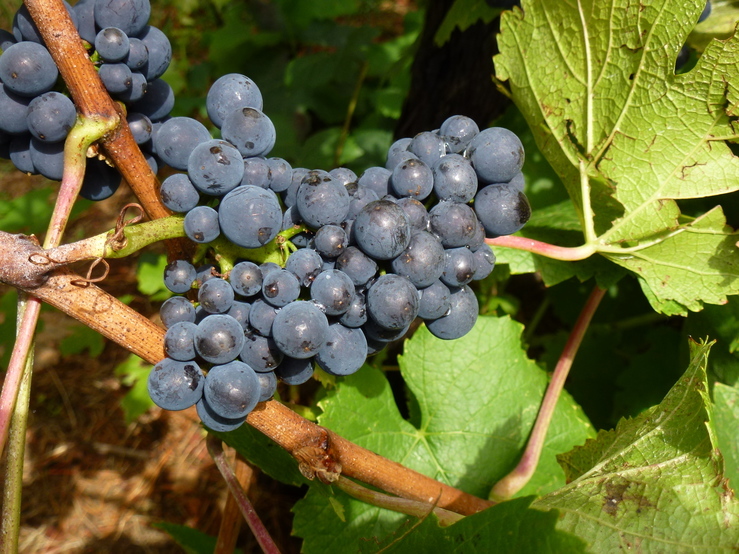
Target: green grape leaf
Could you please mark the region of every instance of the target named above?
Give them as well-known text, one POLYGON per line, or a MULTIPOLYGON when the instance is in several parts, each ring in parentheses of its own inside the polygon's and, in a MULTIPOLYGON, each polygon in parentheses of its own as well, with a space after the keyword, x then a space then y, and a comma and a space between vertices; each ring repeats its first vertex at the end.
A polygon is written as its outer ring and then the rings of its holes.
MULTIPOLYGON (((410 422, 402 418, 388 381, 380 371, 366 365, 357 373, 340 381, 336 390, 331 392, 318 404, 323 410, 319 423, 362 446, 427 475, 478 496, 487 497, 494 483, 514 467, 527 439, 547 383, 547 376, 534 362, 528 359, 521 345, 522 326, 510 319, 481 316, 471 332, 454 342, 437 339, 423 326, 405 344, 405 352, 399 359, 400 370, 412 397, 410 422)), ((398 529, 408 517, 356 501, 338 492, 334 495, 344 506, 347 524, 341 526, 322 489, 312 486, 305 499, 297 503, 294 532, 305 539, 304 552, 330 552, 360 540, 384 537, 398 529)), ((565 484, 564 475, 556 462, 556 456, 593 435, 593 429, 579 408, 565 392, 559 402, 541 460, 534 477, 519 495, 543 494, 565 484)))
POLYGON ((531 506, 561 511, 559 528, 576 534, 585 540, 592 552, 613 552, 621 550, 685 552, 699 550, 714 552, 733 552, 739 542, 739 504, 727 486, 722 474, 723 460, 718 450, 705 370, 710 344, 692 343, 689 368, 660 404, 631 419, 622 419, 614 430, 600 432, 596 438, 560 457, 560 461, 567 475, 568 484, 534 502, 531 506))
POLYGON ((727 295, 739 293, 739 253, 719 209, 693 221, 682 217, 676 200, 714 196, 739 190, 739 182, 733 177, 739 170, 739 161, 726 142, 737 137, 733 124, 737 93, 734 83, 739 76, 739 38, 710 42, 692 72, 674 75, 675 59, 705 4, 703 0, 656 0, 645 5, 624 0, 607 3, 584 0, 575 3, 533 0, 523 3, 523 11, 506 12, 501 16, 500 54, 495 57, 496 77, 507 82, 517 106, 526 117, 540 148, 558 174, 584 222, 585 240, 612 261, 637 274, 654 309, 672 314, 701 309, 703 303, 723 304, 727 295))
POLYGON ((720 383, 715 383, 713 392, 716 432, 719 448, 724 457, 725 467, 725 474, 733 490, 739 490, 739 424, 739 387, 730 387, 720 383))
POLYGON ((164 284, 163 277, 164 271, 167 264, 167 257, 163 254, 143 253, 138 260, 137 273, 138 289, 141 293, 151 297, 152 301, 164 301, 173 294, 168 290, 164 284))
MULTIPOLYGON (((585 552, 583 541, 575 536, 555 529, 558 513, 554 510, 546 512, 528 508, 533 497, 526 497, 498 504, 479 513, 469 516, 446 528, 440 527, 435 517, 428 517, 395 533, 386 539, 388 544, 381 543, 383 553, 408 553, 431 552, 435 554, 458 553, 460 545, 464 545, 469 551, 482 552, 514 552, 518 554, 576 553, 585 552)), ((376 543, 365 543, 361 546, 361 552, 377 552, 376 543)))
MULTIPOLYGON (((166 522, 153 523, 153 527, 160 529, 170 535, 182 548, 186 554, 212 554, 216 548, 217 538, 206 534, 200 531, 184 525, 180 525, 166 522)), ((244 551, 238 548, 233 550, 234 554, 240 554, 244 551)))
POLYGON ((122 383, 126 386, 131 387, 126 394, 121 400, 121 407, 124 413, 125 419, 127 424, 134 421, 154 405, 149 395, 147 384, 149 374, 151 370, 151 365, 145 362, 136 355, 131 354, 127 359, 116 367, 114 371, 116 375, 120 377, 122 383))
POLYGON ((437 46, 441 46, 449 40, 453 31, 457 29, 464 31, 471 26, 481 20, 487 24, 497 17, 502 12, 502 8, 491 8, 485 0, 456 0, 451 6, 447 12, 434 37, 434 41, 437 46))
POLYGON ((60 353, 65 356, 75 354, 79 354, 88 349, 90 357, 98 357, 102 352, 106 342, 100 333, 86 326, 80 325, 74 325, 70 335, 63 338, 59 344, 60 353))

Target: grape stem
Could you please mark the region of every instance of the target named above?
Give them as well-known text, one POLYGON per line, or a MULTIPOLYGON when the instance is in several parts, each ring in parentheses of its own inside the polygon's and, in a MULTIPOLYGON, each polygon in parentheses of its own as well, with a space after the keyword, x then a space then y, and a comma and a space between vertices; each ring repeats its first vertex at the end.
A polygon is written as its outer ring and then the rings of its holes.
POLYGON ((593 244, 587 244, 577 247, 563 247, 520 236, 508 235, 485 240, 486 243, 492 246, 504 247, 513 249, 526 251, 549 258, 564 261, 577 261, 585 259, 596 253, 597 249, 593 244))
MULTIPOLYGON (((213 554, 232 554, 235 549, 242 520, 239 504, 233 495, 228 494, 223 511, 216 544, 214 549, 213 554)), ((248 495, 250 486, 255 474, 253 468, 247 463, 233 450, 233 455, 234 475, 243 488, 246 495, 248 495)))
POLYGON ((254 509, 232 468, 223 449, 221 439, 209 434, 206 442, 208 450, 230 491, 247 523, 254 534, 257 541, 265 554, 280 554, 277 546, 254 509))
POLYGON ((605 294, 606 290, 596 286, 591 293, 575 324, 552 375, 525 450, 517 466, 507 475, 495 484, 490 494, 490 498, 500 502, 512 497, 528 483, 536 470, 543 448, 547 432, 566 379, 580 345, 596 310, 605 294))

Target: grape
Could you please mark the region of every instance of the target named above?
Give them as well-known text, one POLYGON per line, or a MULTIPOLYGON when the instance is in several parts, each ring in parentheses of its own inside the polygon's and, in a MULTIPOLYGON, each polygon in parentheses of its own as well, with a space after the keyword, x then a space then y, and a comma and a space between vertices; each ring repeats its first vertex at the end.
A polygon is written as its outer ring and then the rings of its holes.
POLYGON ((254 108, 261 111, 263 107, 263 100, 260 90, 252 80, 241 74, 232 73, 222 76, 216 80, 210 88, 206 98, 206 108, 210 119, 216 127, 221 128, 224 120, 230 113, 239 108, 254 108))
POLYGON ((339 321, 342 325, 353 328, 360 327, 367 322, 366 301, 365 296, 362 292, 356 291, 353 297, 348 310, 340 316, 339 321))
POLYGON ((278 312, 278 309, 268 303, 261 298, 254 301, 250 310, 249 319, 250 326, 263 336, 268 337, 272 335, 272 326, 278 312))
POLYGON ((376 193, 371 189, 363 186, 357 185, 356 190, 350 197, 350 201, 349 210, 345 218, 353 220, 363 207, 370 203, 379 199, 376 193))
POLYGON ((282 211, 275 195, 270 191, 254 186, 245 185, 236 188, 230 192, 223 198, 219 207, 219 219, 222 232, 232 243, 245 248, 257 248, 266 244, 275 238, 281 229, 282 221, 282 211))
POLYGON ((525 189, 525 179, 523 173, 519 171, 508 183, 510 186, 523 193, 525 189))
MULTIPOLYGON (((170 42, 166 35, 159 29, 153 26, 146 26, 137 36, 147 48, 147 61, 141 69, 141 73, 145 76, 146 80, 150 82, 157 80, 165 73, 170 64, 172 56, 172 50, 170 42)), ((129 32, 129 36, 133 35, 129 32)))
POLYGON ((349 185, 353 183, 356 184, 358 180, 356 173, 349 169, 344 167, 340 167, 334 169, 329 172, 329 174, 332 178, 340 183, 345 186, 349 185))
POLYGON ((228 142, 214 139, 198 144, 189 156, 187 165, 188 175, 194 186, 204 193, 213 196, 225 195, 241 183, 244 172, 244 161, 238 150, 228 142))
POLYGON ((699 23, 703 22, 706 19, 710 16, 712 9, 711 1, 709 0, 708 0, 702 12, 699 17, 698 22, 699 23))
POLYGON ((437 319, 443 316, 449 311, 451 291, 446 285, 438 280, 429 286, 420 290, 419 310, 418 316, 425 320, 437 319))
POLYGON ((326 341, 328 333, 328 322, 325 315, 312 302, 302 301, 296 301, 279 310, 275 318, 272 327, 272 335, 278 347, 285 354, 290 357, 303 359, 313 357, 326 341))
MULTIPOLYGON (((139 112, 149 117, 152 122, 161 120, 168 116, 174 106, 174 94, 168 83, 162 79, 157 79, 146 84, 146 78, 142 76, 145 87, 145 91, 140 98, 127 98, 123 95, 119 96, 122 100, 133 102, 130 107, 131 111, 139 112)), ((137 83, 132 86, 132 91, 136 90, 137 83)), ((202 141, 211 139, 209 134, 202 141)), ((134 80, 136 80, 136 75, 141 75, 138 73, 134 73, 134 80)), ((202 131, 198 129, 198 133, 202 136, 202 131)), ((177 132, 181 132, 178 128, 177 132)))
POLYGON ((131 70, 125 63, 106 63, 101 66, 98 73, 103 84, 108 92, 112 95, 117 95, 122 94, 132 89, 133 83, 133 75, 131 70))
POLYGON ((445 262, 444 269, 440 278, 444 283, 452 287, 460 287, 470 282, 474 276, 476 265, 474 255, 468 248, 464 247, 460 247, 445 250, 445 262))
POLYGON ((178 361, 166 358, 154 366, 148 377, 147 386, 149 394, 153 402, 163 409, 172 410, 183 410, 195 404, 203 395, 205 379, 199 366, 193 361, 178 361))
POLYGON ((220 276, 216 268, 213 264, 207 264, 198 267, 196 271, 196 275, 195 282, 197 288, 201 288, 204 283, 213 278, 220 276))
POLYGON ((332 269, 324 271, 317 276, 313 282, 310 289, 311 297, 322 310, 328 315, 335 316, 340 315, 348 310, 355 292, 355 287, 349 276, 340 270, 332 269))
POLYGON ((94 8, 94 16, 96 25, 101 28, 112 27, 116 27, 120 29, 128 35, 134 36, 141 32, 145 27, 151 14, 151 9, 149 0, 96 0, 94 8))
POLYGON ((295 205, 297 198, 297 193, 303 179, 309 174, 309 170, 305 168, 293 168, 291 178, 291 182, 287 189, 281 192, 281 196, 286 207, 291 207, 295 205))
POLYGON ((476 229, 474 234, 472 238, 466 245, 471 251, 475 252, 484 244, 485 240, 485 231, 484 227, 478 218, 476 221, 476 229))
POLYGON ((28 129, 35 138, 48 142, 54 142, 63 141, 76 122, 77 114, 74 104, 66 95, 51 91, 36 97, 28 104, 27 113, 28 129))
POLYGON ((284 356, 271 338, 261 336, 252 332, 246 332, 244 346, 240 354, 240 359, 252 368, 255 372, 271 372, 279 365, 284 356))
POLYGON ((153 128, 151 120, 143 114, 133 112, 127 114, 127 122, 136 143, 139 145, 145 144, 151 140, 153 128))
POLYGON ((367 310, 371 319, 380 326, 389 330, 400 330, 405 328, 416 318, 418 311, 418 293, 416 287, 405 277, 393 274, 381 275, 372 285, 367 292, 367 310))
POLYGON ((402 161, 409 159, 406 157, 409 153, 412 157, 417 157, 408 151, 408 147, 412 140, 411 138, 401 138, 393 143, 388 150, 387 161, 385 167, 391 171, 402 161))
POLYGON ((525 156, 523 146, 519 138, 510 130, 499 127, 493 127, 484 130, 477 134, 470 142, 468 152, 472 164, 480 179, 486 183, 502 183, 510 181, 522 168, 525 156))
POLYGON ((510 185, 489 185, 478 192, 475 198, 475 210, 486 231, 489 236, 500 236, 513 234, 522 228, 528 220, 531 214, 531 208, 526 195, 510 185))
POLYGON ((433 168, 434 192, 439 200, 447 200, 455 202, 467 203, 473 199, 477 190, 478 182, 476 173, 469 160, 458 154, 449 154, 442 157, 433 168))
POLYGON ((447 248, 467 246, 475 236, 478 226, 478 221, 474 210, 466 204, 448 201, 442 201, 432 208, 429 214, 429 228, 431 232, 438 236, 443 246, 447 248))
POLYGON ((188 238, 197 243, 208 243, 213 241, 220 235, 219 218, 219 213, 215 210, 207 206, 197 206, 189 211, 185 216, 184 221, 184 231, 188 238))
POLYGON ((300 283, 295 275, 286 269, 281 269, 271 272, 263 278, 262 292, 264 300, 275 307, 282 307, 296 300, 300 293, 300 283))
POLYGON ((315 235, 314 242, 316 251, 328 258, 335 258, 342 254, 348 245, 348 238, 345 231, 340 226, 334 225, 324 225, 318 229, 315 235))
POLYGON ((87 200, 100 201, 108 198, 114 194, 118 188, 121 182, 121 176, 116 169, 108 165, 105 161, 95 158, 87 159, 86 169, 79 195, 87 200))
POLYGON ((198 300, 205 311, 209 313, 226 313, 231 307, 234 300, 234 290, 228 281, 215 277, 202 284, 198 291, 198 300))
MULTIPOLYGON (((165 163, 176 169, 187 171, 189 156, 199 144, 211 140, 208 130, 198 121, 188 117, 175 117, 163 123, 153 138, 155 152, 165 163)), ((148 115, 146 111, 137 108, 135 111, 148 115)), ((153 120, 153 116, 148 116, 153 120)))
POLYGON ((255 295, 261 292, 262 284, 262 274, 257 265, 251 262, 238 262, 231 270, 229 274, 229 279, 235 292, 243 296, 250 297, 255 295))
MULTIPOLYGON (((368 349, 370 341, 377 343, 378 342, 387 343, 395 341, 403 337, 408 332, 410 325, 408 325, 400 329, 389 329, 378 324, 373 319, 369 318, 367 322, 362 328, 368 342, 368 349)), ((379 351, 384 346, 377 345, 379 351)))
POLYGON ((420 231, 413 234, 408 247, 396 258, 392 261, 391 266, 395 273, 407 277, 415 287, 422 288, 430 285, 440 277, 445 267, 445 251, 439 240, 433 235, 425 231, 420 231))
POLYGON ((419 159, 410 159, 398 164, 393 171, 390 182, 393 190, 399 197, 411 197, 422 200, 428 197, 433 190, 434 184, 433 172, 425 162, 419 159))
POLYGON ((474 293, 470 287, 465 285, 464 287, 453 290, 450 296, 450 306, 447 314, 437 319, 426 322, 427 327, 432 334, 440 339, 451 340, 459 338, 467 334, 472 328, 476 322, 479 309, 478 301, 474 293))
POLYGON ((287 260, 285 267, 290 272, 295 275, 301 286, 309 287, 316 277, 322 270, 322 261, 321 257, 315 250, 304 248, 291 253, 287 260))
POLYGON ((424 231, 428 230, 429 220, 428 212, 423 204, 415 198, 409 197, 405 197, 397 200, 396 204, 403 208, 408 218, 412 232, 419 231, 424 231))
POLYGON ((230 316, 223 314, 213 314, 205 317, 198 323, 195 338, 195 348, 199 356, 209 363, 220 364, 232 361, 239 355, 244 344, 244 333, 240 324, 230 316))
POLYGON ((243 165, 244 169, 241 184, 256 186, 267 189, 270 188, 270 166, 267 159, 260 157, 243 158, 243 165))
POLYGON ((332 224, 336 225, 341 223, 348 213, 350 200, 348 192, 344 186, 327 175, 323 176, 311 171, 303 180, 297 192, 296 205, 301 218, 311 228, 317 229, 323 226, 332 224))
POLYGON ((27 133, 29 131, 27 115, 29 105, 34 99, 17 95, 4 85, 0 85, 0 130, 13 135, 19 135, 27 133))
POLYGON ((473 280, 482 280, 491 274, 494 268, 496 260, 495 255, 489 245, 483 244, 479 249, 474 252, 475 267, 474 271, 473 280))
POLYGON ((128 56, 130 49, 130 42, 128 37, 121 29, 114 27, 106 27, 99 31, 95 38, 94 43, 95 49, 103 61, 108 62, 118 62, 122 61, 128 56))
MULTIPOLYGON (((145 66, 149 59, 148 49, 145 43, 141 40, 137 38, 129 38, 129 52, 123 61, 125 62, 128 67, 134 71, 139 71, 145 66)), ((146 78, 144 75, 144 81, 146 78)))
POLYGON ((176 294, 183 294, 190 290, 193 282, 196 278, 197 272, 194 266, 185 260, 174 260, 165 267, 164 274, 164 283, 168 290, 176 294))
POLYGON ((455 115, 450 117, 443 122, 439 131, 444 140, 450 153, 462 153, 468 146, 470 142, 479 132, 479 127, 471 118, 459 115, 455 115))
POLYGON ((264 113, 257 109, 250 107, 234 109, 225 116, 221 129, 222 137, 233 144, 244 157, 265 156, 269 153, 275 144, 276 134, 274 124, 264 113))
POLYGON ((260 385, 260 391, 259 402, 264 402, 271 399, 276 391, 277 385, 277 378, 273 370, 269 372, 261 372, 257 373, 260 385))
POLYGON ((308 381, 312 376, 314 372, 313 363, 313 358, 299 359, 285 356, 280 364, 275 370, 276 376, 288 385, 299 385, 308 381))
MULTIPOLYGON (((145 77, 140 73, 136 72, 132 72, 131 77, 131 87, 123 91, 116 94, 117 99, 128 104, 133 104, 143 99, 147 91, 148 84, 145 77)), ((164 106, 157 107, 153 105, 149 107, 154 111, 146 114, 152 122, 157 119, 161 119, 170 112, 174 104, 174 97, 172 93, 171 97, 159 98, 165 102, 164 106), (159 108, 164 112, 160 116, 157 111, 159 108), (171 102, 171 104, 166 104, 166 102, 171 102)), ((139 109, 146 109, 145 104, 139 104, 139 109)), ((166 93, 168 89, 164 88, 161 92, 166 93)), ((171 93, 171 89, 168 90, 171 93)))
MULTIPOLYGON (((15 37, 18 42, 22 40, 44 44, 42 37, 26 6, 22 5, 17 11, 13 20, 13 32, 20 36, 15 37)), ((78 25, 77 16, 71 6, 65 0, 63 3, 74 25, 78 25)))
POLYGON ((58 75, 58 70, 49 52, 43 45, 33 42, 19 42, 6 49, 0 57, 0 79, 8 89, 20 96, 33 97, 48 91, 55 85, 58 75))
POLYGON ((269 188, 277 193, 287 190, 292 182, 292 168, 288 162, 281 158, 270 158, 266 160, 269 167, 269 188))
POLYGON ((73 13, 75 13, 77 21, 77 29, 81 38, 91 44, 94 42, 97 32, 94 19, 94 7, 96 0, 79 0, 72 8, 73 13))
POLYGON ((349 328, 339 323, 329 325, 327 339, 325 343, 318 351, 315 358, 319 366, 329 374, 343 376, 352 374, 359 370, 365 362, 367 353, 367 344, 365 336, 361 329, 355 328, 349 328))
POLYGON ((160 308, 160 317, 165 328, 169 328, 176 323, 181 322, 195 322, 195 308, 189 300, 182 296, 173 296, 165 301, 160 308))
POLYGON ((224 418, 233 419, 246 417, 254 408, 258 402, 261 391, 258 377, 252 368, 240 361, 236 360, 229 363, 212 367, 205 379, 205 385, 203 391, 203 396, 214 413, 224 418))
POLYGON ((239 301, 234 301, 229 309, 226 313, 240 323, 243 329, 249 329, 249 319, 251 304, 239 301))
POLYGON ((30 147, 31 135, 21 135, 12 138, 9 147, 9 153, 10 159, 15 167, 22 172, 29 174, 38 174, 31 159, 30 147))
POLYGON ((426 131, 418 134, 413 138, 409 144, 407 149, 425 163, 429 167, 433 167, 442 156, 446 154, 446 146, 443 138, 435 133, 426 131))
POLYGON ((163 204, 172 211, 179 213, 186 213, 195 208, 200 200, 199 193, 186 174, 180 173, 169 175, 162 183, 160 190, 160 196, 163 204))
POLYGON ((164 338, 164 349, 167 356, 172 359, 179 361, 187 361, 194 360, 196 355, 194 344, 194 340, 197 328, 194 322, 180 321, 169 327, 164 338))
POLYGON ((64 142, 57 142, 53 143, 45 142, 33 137, 30 142, 30 152, 31 160, 36 171, 51 180, 61 181, 63 175, 64 165, 64 142))
POLYGON ((198 416, 205 427, 217 432, 227 432, 232 431, 242 426, 245 421, 245 417, 229 419, 222 417, 215 413, 203 397, 196 404, 196 409, 198 416))
POLYGON ((383 260, 387 260, 397 257, 410 243, 411 236, 409 220, 402 207, 388 200, 380 200, 367 204, 358 214, 353 227, 353 234, 359 248, 372 258, 383 260))
POLYGON ((373 190, 379 199, 381 199, 385 196, 390 193, 390 180, 392 173, 390 170, 379 167, 371 167, 362 174, 358 180, 358 185, 373 190))

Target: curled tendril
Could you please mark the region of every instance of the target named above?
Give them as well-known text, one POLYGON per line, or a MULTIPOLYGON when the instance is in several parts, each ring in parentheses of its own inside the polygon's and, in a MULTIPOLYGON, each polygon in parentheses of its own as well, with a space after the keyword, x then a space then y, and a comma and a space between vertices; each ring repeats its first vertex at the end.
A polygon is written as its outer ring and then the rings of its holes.
POLYGON ((60 265, 64 263, 53 258, 48 254, 46 253, 32 253, 28 258, 28 262, 34 265, 40 266, 55 265, 60 265))
POLYGON ((85 278, 71 280, 71 285, 82 287, 87 287, 91 283, 95 283, 103 281, 108 276, 110 269, 108 262, 103 258, 96 258, 91 264, 85 278), (101 262, 104 266, 104 271, 102 275, 94 278, 91 276, 94 270, 101 262))
POLYGON ((109 245, 113 251, 119 251, 126 247, 127 241, 124 231, 125 227, 138 223, 144 219, 144 211, 141 205, 134 203, 129 203, 123 207, 117 219, 115 229, 113 233, 106 241, 106 245, 109 245), (126 221, 125 218, 126 212, 133 207, 139 211, 139 214, 126 221))

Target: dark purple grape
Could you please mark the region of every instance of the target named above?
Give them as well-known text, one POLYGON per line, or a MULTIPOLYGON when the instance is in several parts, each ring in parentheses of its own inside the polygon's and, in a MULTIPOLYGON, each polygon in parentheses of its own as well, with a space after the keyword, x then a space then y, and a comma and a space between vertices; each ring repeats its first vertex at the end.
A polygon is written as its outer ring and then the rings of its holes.
POLYGON ((177 361, 169 358, 165 358, 154 366, 148 377, 147 386, 149 394, 153 402, 161 408, 174 411, 183 410, 190 407, 200 400, 203 394, 205 378, 198 364, 193 361, 177 361))
POLYGON ((199 356, 209 363, 220 364, 229 362, 237 358, 244 344, 244 331, 240 324, 233 318, 224 314, 213 314, 205 317, 198 324, 198 329, 195 336, 195 347, 199 356))
POLYGON ((261 390, 258 377, 252 368, 240 361, 236 360, 229 363, 212 367, 205 379, 205 385, 203 391, 203 397, 214 412, 223 418, 234 419, 246 417, 254 408, 259 401, 261 390))

